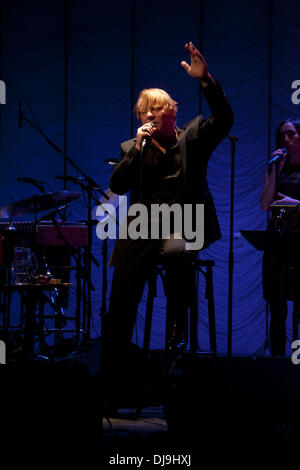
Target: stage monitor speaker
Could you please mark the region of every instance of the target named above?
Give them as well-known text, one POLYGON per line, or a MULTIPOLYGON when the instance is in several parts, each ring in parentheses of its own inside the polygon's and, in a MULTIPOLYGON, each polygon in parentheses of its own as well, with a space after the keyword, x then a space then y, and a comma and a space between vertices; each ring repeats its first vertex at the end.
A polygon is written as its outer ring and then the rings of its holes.
POLYGON ((36 361, 31 363, 12 365, 11 364, 0 367, 1 387, 1 447, 13 449, 17 451, 25 448, 32 453, 33 459, 40 449, 47 450, 44 458, 48 454, 68 452, 79 449, 83 452, 88 449, 91 451, 100 445, 101 423, 101 397, 97 386, 85 367, 81 364, 45 363, 36 361))
POLYGON ((187 356, 179 359, 172 366, 167 383, 164 405, 167 422, 171 431, 196 442, 235 442, 252 439, 257 442, 261 439, 266 439, 271 441, 285 439, 299 439, 298 429, 300 425, 300 368, 293 364, 290 358, 226 358, 187 356))

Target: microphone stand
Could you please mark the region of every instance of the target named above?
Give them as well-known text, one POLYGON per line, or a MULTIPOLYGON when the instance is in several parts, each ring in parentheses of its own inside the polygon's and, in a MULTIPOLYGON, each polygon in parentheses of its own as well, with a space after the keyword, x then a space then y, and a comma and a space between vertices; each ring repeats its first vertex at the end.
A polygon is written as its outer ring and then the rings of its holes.
MULTIPOLYGON (((106 300, 107 296, 107 272, 108 250, 108 241, 107 237, 102 240, 103 242, 102 249, 101 253, 102 253, 103 264, 102 281, 102 301, 100 309, 100 316, 102 319, 107 312, 107 304, 106 300)), ((104 162, 114 166, 119 161, 115 159, 106 159, 104 162)), ((108 217, 112 218, 112 215, 107 211, 105 211, 108 217)), ((119 226, 119 222, 113 217, 113 219, 117 226, 119 226)), ((108 189, 109 196, 112 197, 113 193, 108 189)), ((97 202, 101 204, 104 202, 100 200, 97 202)))
POLYGON ((235 158, 236 142, 238 138, 234 136, 228 136, 231 143, 231 185, 230 208, 230 235, 228 268, 229 279, 228 282, 228 326, 227 349, 227 354, 229 358, 232 356, 232 303, 233 281, 233 267, 234 263, 233 252, 233 228, 234 206, 234 176, 235 158))
POLYGON ((86 191, 88 199, 88 217, 87 221, 88 231, 88 246, 83 258, 84 259, 85 273, 85 282, 87 286, 86 308, 83 312, 82 330, 86 327, 86 331, 87 339, 90 339, 91 320, 92 314, 91 295, 91 291, 96 291, 91 281, 91 260, 98 269, 99 264, 93 255, 91 250, 92 246, 92 228, 93 224, 92 217, 92 198, 97 203, 99 203, 97 199, 93 197, 93 191, 101 188, 99 188, 85 179, 77 178, 72 178, 73 182, 81 187, 83 191, 86 191))
POLYGON ((143 169, 142 164, 146 154, 147 138, 144 138, 141 145, 140 156, 139 178, 139 197, 141 201, 143 198, 143 169))
POLYGON ((107 200, 110 198, 105 194, 94 180, 89 176, 67 155, 63 151, 60 147, 53 143, 37 125, 33 123, 31 119, 24 115, 22 110, 22 118, 32 126, 46 141, 55 151, 64 157, 64 161, 66 161, 80 174, 81 174, 87 184, 83 189, 87 192, 88 200, 88 248, 86 254, 86 272, 87 294, 87 304, 86 306, 88 311, 87 320, 87 339, 90 340, 90 323, 92 314, 91 309, 91 265, 92 259, 98 268, 99 264, 96 261, 91 252, 92 246, 92 229, 91 208, 91 204, 92 194, 94 190, 98 192, 107 200))

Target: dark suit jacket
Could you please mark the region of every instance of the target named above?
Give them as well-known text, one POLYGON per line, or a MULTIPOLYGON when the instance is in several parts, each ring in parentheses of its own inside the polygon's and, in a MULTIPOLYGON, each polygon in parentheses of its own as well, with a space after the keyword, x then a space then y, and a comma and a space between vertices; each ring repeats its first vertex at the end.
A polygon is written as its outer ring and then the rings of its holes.
MULTIPOLYGON (((180 161, 180 165, 184 176, 185 198, 185 203, 204 203, 205 223, 205 238, 204 247, 206 247, 221 237, 219 225, 213 200, 207 184, 207 166, 209 158, 216 147, 226 136, 232 127, 233 119, 233 113, 230 105, 219 83, 212 79, 203 91, 211 111, 211 116, 207 120, 201 115, 195 118, 178 131, 177 151, 176 156, 180 161)), ((110 189, 117 194, 124 194, 138 185, 140 154, 135 148, 136 139, 131 139, 121 144, 122 154, 120 163, 115 166, 110 181, 110 189)), ((124 254, 130 247, 137 240, 117 240, 111 259, 111 265, 116 264, 124 254)), ((144 249, 151 241, 142 240, 139 245, 144 249)), ((165 202, 162 194, 161 203, 165 202)))

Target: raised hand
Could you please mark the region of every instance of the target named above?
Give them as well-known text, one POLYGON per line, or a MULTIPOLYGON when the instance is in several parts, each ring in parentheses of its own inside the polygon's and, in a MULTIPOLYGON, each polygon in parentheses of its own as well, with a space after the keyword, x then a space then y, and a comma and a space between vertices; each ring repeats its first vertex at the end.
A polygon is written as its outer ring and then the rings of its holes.
POLYGON ((191 64, 190 65, 185 61, 181 61, 181 65, 186 71, 189 75, 195 78, 205 81, 209 80, 212 76, 209 74, 207 64, 205 59, 198 49, 190 42, 185 44, 185 48, 190 55, 191 64))

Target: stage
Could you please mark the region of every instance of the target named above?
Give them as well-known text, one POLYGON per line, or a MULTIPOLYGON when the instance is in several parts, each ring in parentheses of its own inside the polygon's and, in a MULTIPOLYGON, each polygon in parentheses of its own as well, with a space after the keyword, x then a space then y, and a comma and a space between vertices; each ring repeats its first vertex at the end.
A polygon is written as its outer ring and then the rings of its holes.
POLYGON ((216 357, 205 353, 175 355, 171 356, 160 350, 152 351, 146 361, 141 360, 141 350, 133 348, 132 360, 126 372, 127 381, 120 382, 118 393, 119 399, 115 409, 108 412, 102 405, 102 393, 105 386, 98 378, 90 373, 84 357, 48 362, 35 359, 24 363, 3 365, 0 370, 2 377, 2 400, 6 412, 2 414, 2 442, 15 448, 21 445, 27 448, 34 442, 41 448, 53 447, 63 452, 70 447, 78 446, 89 455, 95 453, 102 456, 104 464, 110 469, 115 465, 131 465, 140 463, 140 468, 153 468, 181 463, 176 458, 183 459, 182 466, 187 466, 188 456, 193 464, 209 456, 212 462, 221 458, 217 450, 226 452, 227 458, 235 459, 237 447, 247 452, 250 459, 257 452, 264 453, 271 446, 277 446, 278 451, 297 444, 299 437, 300 402, 299 397, 300 370, 289 358, 253 357, 216 357), (143 457, 144 461, 125 460, 134 457, 143 457))

